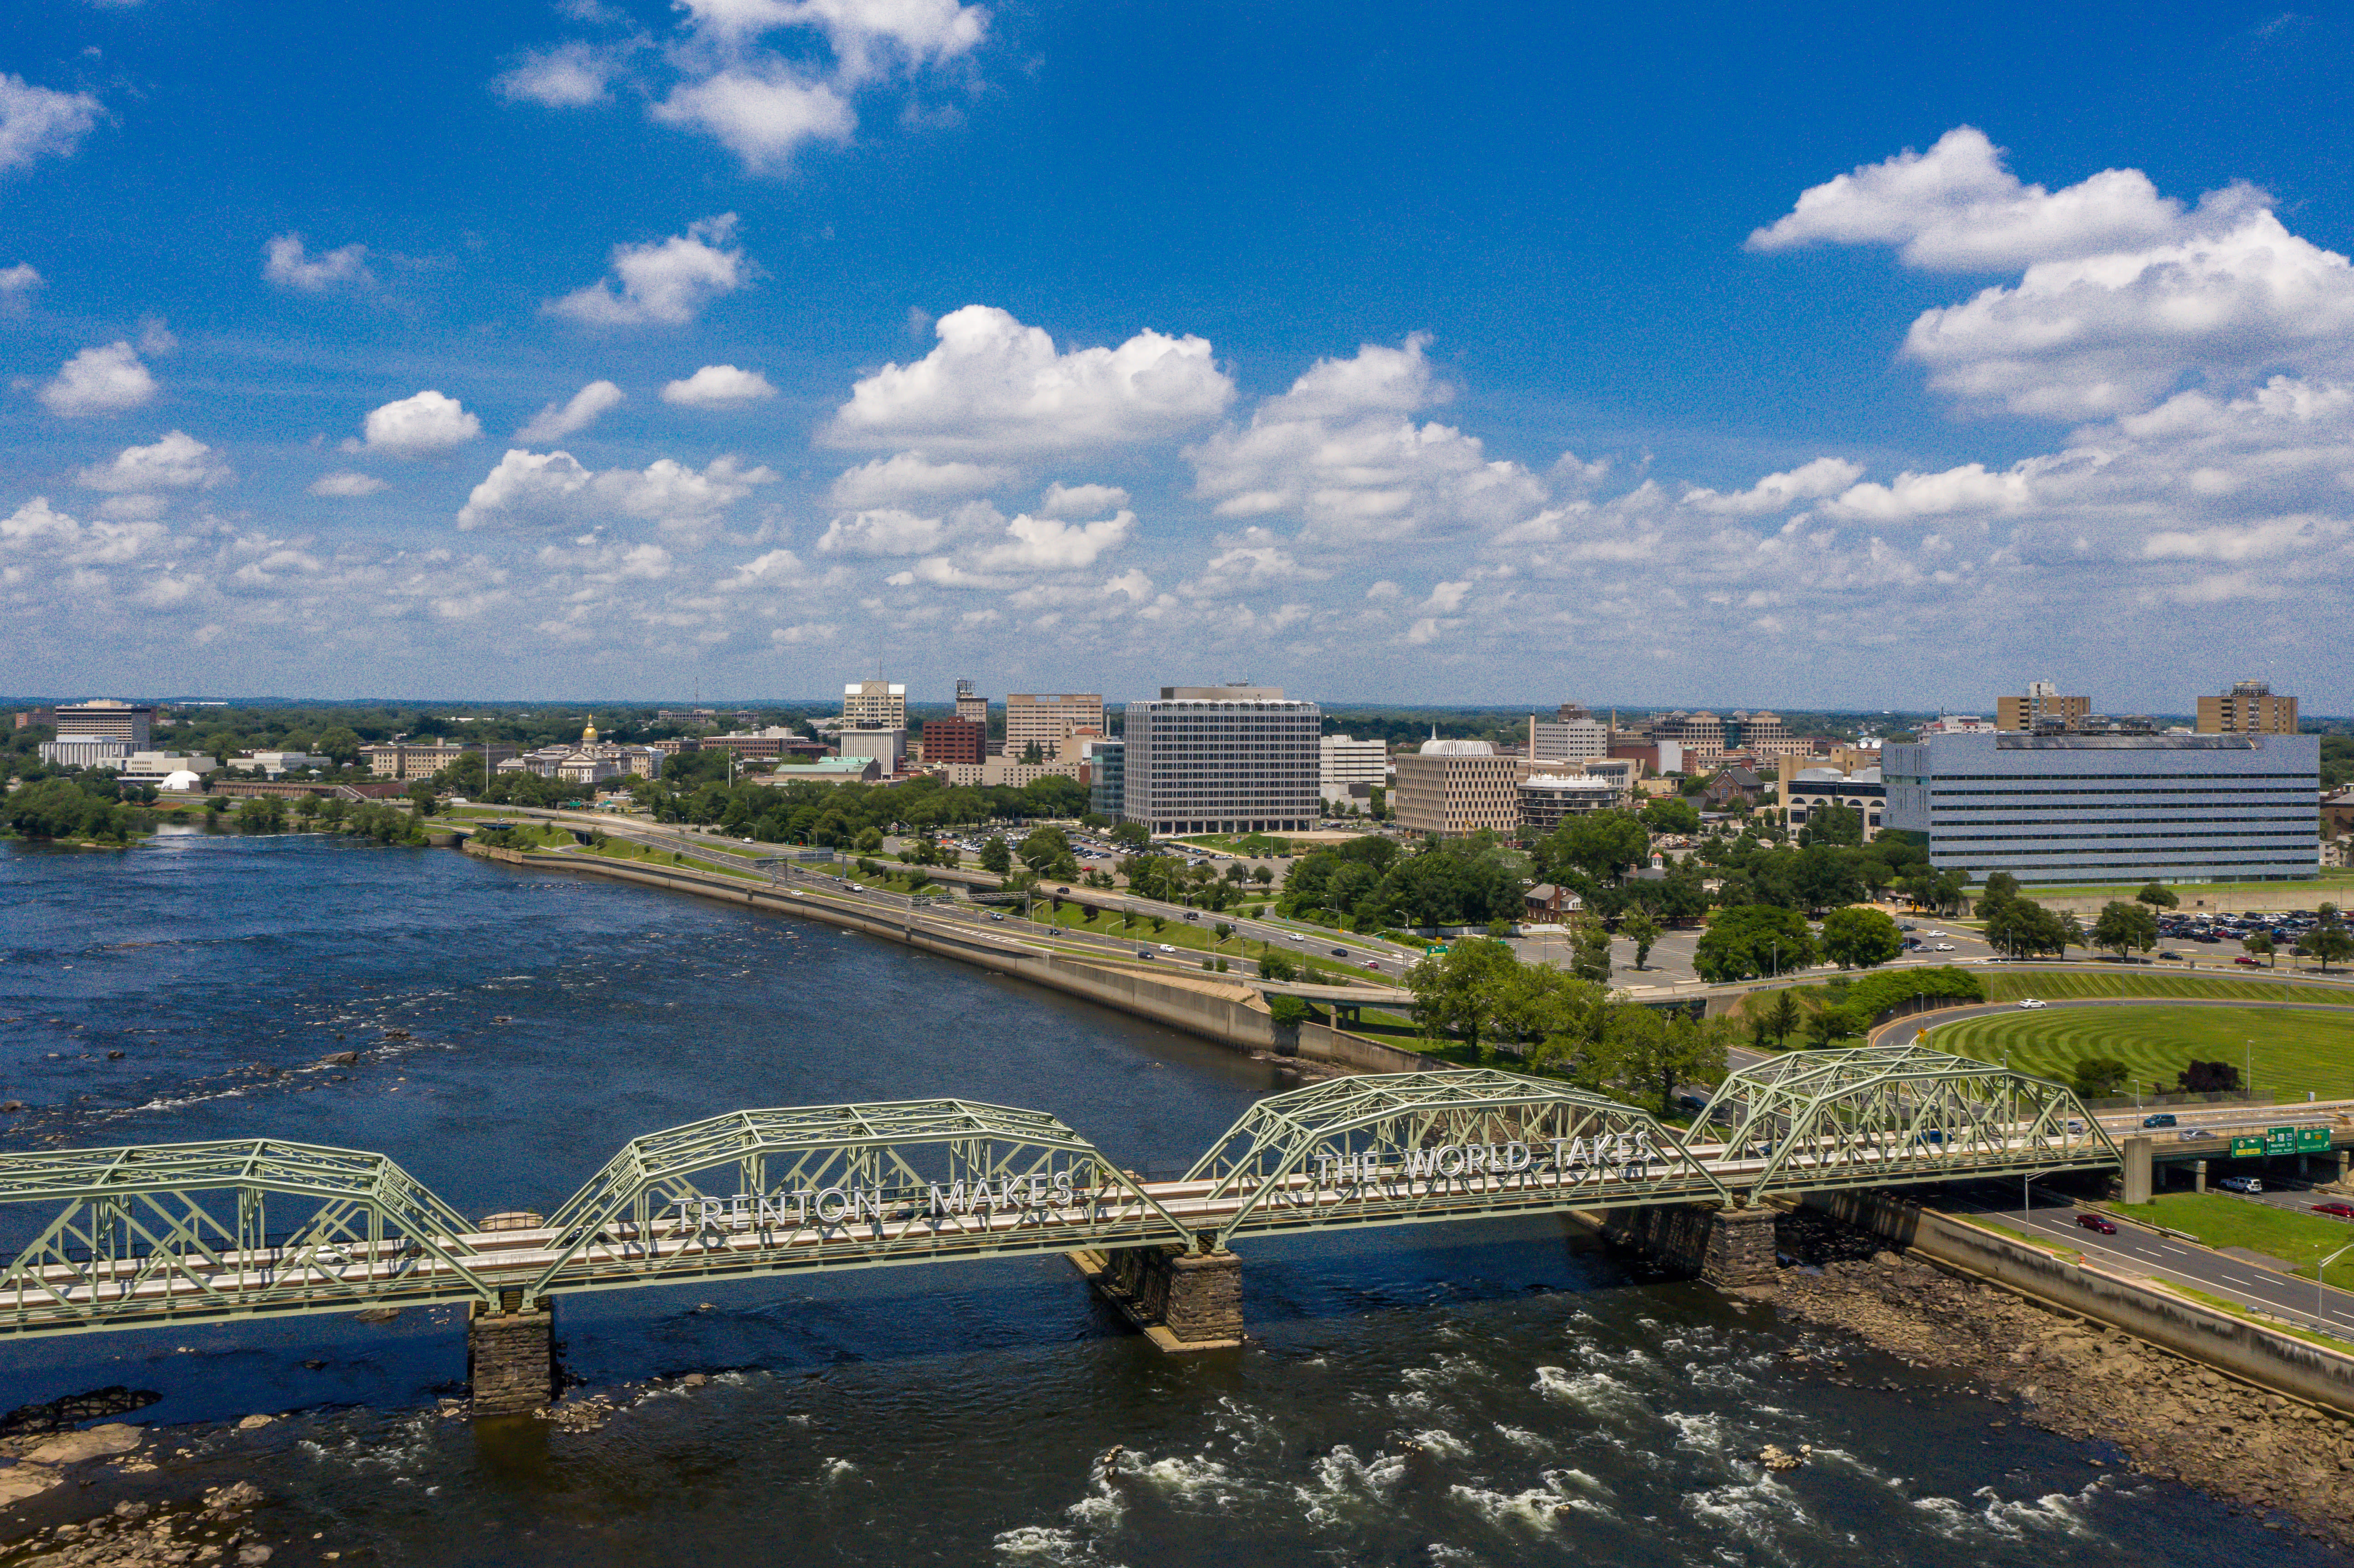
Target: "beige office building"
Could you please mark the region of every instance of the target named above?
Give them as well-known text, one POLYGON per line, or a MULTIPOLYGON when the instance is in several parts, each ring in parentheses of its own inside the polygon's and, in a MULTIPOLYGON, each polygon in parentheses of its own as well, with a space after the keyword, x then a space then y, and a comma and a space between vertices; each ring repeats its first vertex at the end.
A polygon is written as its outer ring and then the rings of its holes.
MULTIPOLYGON (((1725 751, 1725 726, 1722 718, 1711 712, 1688 713, 1678 711, 1654 720, 1651 736, 1655 743, 1674 743, 1679 747, 1684 768, 1713 766, 1725 751)), ((1663 751, 1662 771, 1670 771, 1665 766, 1663 751)))
POLYGON ((986 732, 988 703, 985 695, 978 694, 974 681, 960 679, 957 682, 954 715, 957 719, 980 725, 986 732))
POLYGON ((1066 739, 1082 732, 1105 733, 1105 713, 1101 694, 1009 694, 1006 699, 1005 754, 1018 759, 1031 744, 1036 744, 1044 757, 1053 758, 1066 739))
POLYGON ((58 741, 87 739, 114 740, 123 743, 132 752, 149 748, 155 709, 111 699, 97 699, 79 705, 60 705, 54 710, 53 721, 58 741))
POLYGON ((2273 694, 2267 683, 2256 680, 2236 682, 2229 692, 2217 695, 2201 695, 2198 700, 2197 733, 2203 734, 2263 734, 2295 735, 2298 729, 2297 697, 2273 694))
POLYGON ((1394 759, 1396 777, 1394 801, 1396 822, 1403 830, 1440 837, 1461 836, 1485 829, 1509 836, 1516 832, 1520 818, 1519 784, 1526 765, 1522 758, 1497 755, 1491 743, 1478 740, 1434 739, 1394 759))
POLYGON ((844 689, 843 720, 845 727, 865 729, 906 729, 906 684, 878 679, 847 683, 844 689))

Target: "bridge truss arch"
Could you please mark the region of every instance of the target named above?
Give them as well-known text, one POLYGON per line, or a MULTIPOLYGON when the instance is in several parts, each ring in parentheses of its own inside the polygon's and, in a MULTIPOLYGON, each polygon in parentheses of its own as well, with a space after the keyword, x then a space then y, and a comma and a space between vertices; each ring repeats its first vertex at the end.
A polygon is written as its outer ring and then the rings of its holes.
POLYGON ((740 1110, 633 1139, 547 1219, 527 1299, 556 1291, 670 1284, 684 1278, 931 1262, 1012 1254, 1187 1243, 1190 1235, 1134 1175, 1119 1168, 1072 1128, 1049 1114, 956 1099, 740 1110))
POLYGON ((495 1295, 480 1270, 484 1257, 463 1235, 472 1226, 395 1162, 381 1154, 263 1139, 0 1155, 0 1246, 13 1255, 0 1273, 0 1333, 65 1332, 207 1319, 339 1310, 495 1295))
POLYGON ((1560 1083, 1488 1068, 1342 1077, 1265 1098, 1250 1107, 1195 1164, 1171 1196, 1214 1224, 1204 1239, 1221 1248, 1237 1233, 1398 1224, 1448 1218, 1674 1202, 1733 1202, 1732 1194, 1668 1128, 1639 1108, 1560 1083))
POLYGON ((1758 1197, 1776 1192, 2100 1169, 2120 1163, 2114 1142, 2073 1091, 2059 1083, 1914 1045, 1791 1052, 1738 1069, 1723 1080, 1688 1139, 1697 1150, 1722 1138, 1722 1156, 1715 1162, 1730 1182, 1758 1197))

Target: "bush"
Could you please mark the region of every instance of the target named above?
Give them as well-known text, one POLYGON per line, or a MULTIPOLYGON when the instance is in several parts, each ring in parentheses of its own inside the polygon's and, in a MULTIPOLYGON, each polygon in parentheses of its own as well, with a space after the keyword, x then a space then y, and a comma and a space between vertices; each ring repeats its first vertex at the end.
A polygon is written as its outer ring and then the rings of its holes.
POLYGON ((1270 1010, 1274 1022, 1278 1028, 1294 1029, 1312 1019, 1314 1011, 1299 998, 1278 996, 1271 1000, 1270 1010))
POLYGON ((2103 1097, 2115 1094, 2128 1080, 2129 1069, 2124 1062, 2109 1057, 2085 1057, 2073 1062, 2072 1069, 2072 1086, 2079 1097, 2087 1099, 2103 1097))

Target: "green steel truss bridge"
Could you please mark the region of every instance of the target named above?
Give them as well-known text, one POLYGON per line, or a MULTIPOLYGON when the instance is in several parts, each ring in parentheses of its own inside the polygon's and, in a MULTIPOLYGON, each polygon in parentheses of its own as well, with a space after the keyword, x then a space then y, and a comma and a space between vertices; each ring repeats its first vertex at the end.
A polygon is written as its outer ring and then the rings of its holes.
POLYGON ((1238 1235, 1667 1203, 1736 1207, 1813 1189, 2106 1168, 2119 1160, 2106 1135, 2063 1086, 1913 1047, 1795 1054, 1732 1074, 1686 1134, 1624 1104, 1556 1082, 1485 1069, 1344 1077, 1267 1098, 1252 1107, 1180 1181, 1144 1181, 1050 1114, 956 1100, 738 1111, 634 1139, 555 1211, 468 1221, 385 1155, 267 1140, 0 1154, 0 1337, 129 1329, 216 1319, 440 1303, 511 1315, 574 1291, 1059 1252, 1110 1255, 1139 1249, 1217 1255, 1238 1235))

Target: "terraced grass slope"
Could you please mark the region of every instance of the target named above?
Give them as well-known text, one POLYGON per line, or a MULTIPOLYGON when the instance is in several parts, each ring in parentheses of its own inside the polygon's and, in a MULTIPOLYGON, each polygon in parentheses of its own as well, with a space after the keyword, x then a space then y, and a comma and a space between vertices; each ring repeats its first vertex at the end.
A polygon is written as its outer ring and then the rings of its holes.
POLYGON ((2264 971, 2209 976, 2122 968, 2115 972, 2020 969, 1990 966, 1981 971, 1988 1001, 2003 1001, 2032 997, 2048 1001, 2141 997, 2262 1001, 2354 1001, 2354 990, 2328 991, 2317 986, 2302 988, 2292 993, 2285 977, 2258 978, 2264 971))
POLYGON ((2300 1100, 2309 1090, 2322 1099, 2354 1097, 2354 1011, 2218 1006, 2178 1007, 2157 1004, 2010 1013, 1967 1019, 1932 1027, 1925 1044, 1958 1055, 1997 1064, 2006 1061, 2018 1069, 2065 1082, 2079 1059, 2105 1056, 2124 1061, 2146 1092, 2154 1082, 2173 1092, 2177 1074, 2193 1058, 2239 1065, 2252 1059, 2254 1086, 2268 1097, 2300 1100))

